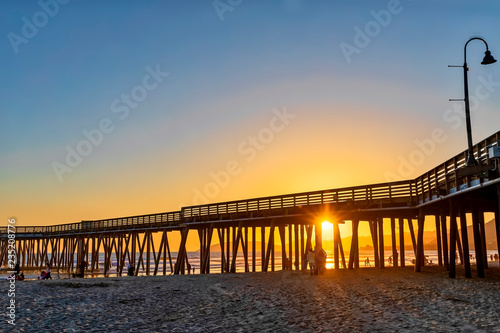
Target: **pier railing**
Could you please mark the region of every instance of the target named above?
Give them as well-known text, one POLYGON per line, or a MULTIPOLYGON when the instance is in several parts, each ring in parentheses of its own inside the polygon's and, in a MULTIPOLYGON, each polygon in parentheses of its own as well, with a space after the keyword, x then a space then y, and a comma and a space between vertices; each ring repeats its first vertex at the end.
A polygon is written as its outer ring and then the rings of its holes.
POLYGON ((253 213, 276 211, 281 211, 288 208, 295 208, 315 205, 330 204, 357 204, 362 203, 366 208, 375 205, 379 207, 383 204, 396 206, 401 205, 410 205, 416 197, 414 181, 400 181, 395 182, 343 188, 293 194, 234 201, 185 207, 182 208, 182 213, 184 220, 192 222, 205 220, 209 218, 231 214, 241 217, 250 215, 255 216, 253 213))
MULTIPOLYGON (((463 168, 466 164, 467 154, 467 150, 451 158, 429 171, 418 177, 414 180, 416 188, 416 193, 418 200, 418 204, 428 202, 440 197, 445 196, 466 188, 478 185, 489 180, 489 175, 486 173, 470 177, 458 177, 456 170, 463 168)), ((488 153, 489 147, 500 146, 500 131, 474 145, 473 148, 474 154, 480 165, 489 165, 493 163, 490 159, 488 153)))
MULTIPOLYGON (((135 229, 155 227, 179 226, 181 223, 181 211, 171 212, 152 214, 125 217, 88 221, 48 226, 19 226, 15 228, 15 234, 35 234, 52 235, 85 232, 94 232, 125 229, 135 229)), ((7 234, 7 226, 0 228, 0 234, 7 234)))

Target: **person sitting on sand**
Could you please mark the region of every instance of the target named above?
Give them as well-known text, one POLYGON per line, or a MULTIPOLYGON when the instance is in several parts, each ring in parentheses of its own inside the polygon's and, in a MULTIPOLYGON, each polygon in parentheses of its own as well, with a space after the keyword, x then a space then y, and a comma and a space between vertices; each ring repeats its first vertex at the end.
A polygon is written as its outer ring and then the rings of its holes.
POLYGON ((128 265, 127 274, 129 276, 134 276, 135 271, 135 267, 134 265, 129 263, 128 265))
POLYGON ((42 280, 46 279, 46 275, 47 275, 45 271, 42 271, 40 277, 37 278, 42 280))
POLYGON ((21 281, 23 281, 25 278, 24 273, 21 271, 16 278, 16 280, 21 281))
POLYGON ((50 272, 51 274, 51 267, 49 263, 47 263, 46 268, 47 269, 46 272, 46 279, 52 279, 50 272))
POLYGON ((316 270, 316 255, 311 248, 308 252, 307 257, 307 261, 309 264, 311 271, 311 275, 315 274, 316 270))

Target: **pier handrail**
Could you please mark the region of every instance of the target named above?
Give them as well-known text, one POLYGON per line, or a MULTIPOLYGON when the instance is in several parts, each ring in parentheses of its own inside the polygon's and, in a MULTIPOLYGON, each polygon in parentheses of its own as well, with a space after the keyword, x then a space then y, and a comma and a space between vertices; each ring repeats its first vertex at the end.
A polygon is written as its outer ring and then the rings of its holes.
POLYGON ((235 213, 258 212, 267 210, 288 208, 326 204, 333 204, 355 202, 361 202, 370 203, 375 201, 384 199, 390 202, 395 199, 405 198, 411 201, 414 195, 414 185, 413 181, 398 181, 396 182, 375 184, 324 190, 283 195, 278 195, 244 200, 240 200, 183 207, 182 214, 184 219, 201 216, 235 213))
MULTIPOLYGON (((181 214, 180 210, 175 212, 170 212, 123 217, 107 219, 95 220, 47 226, 19 226, 15 228, 15 234, 52 234, 71 233, 100 231, 137 228, 144 228, 150 226, 176 226, 180 225, 181 219, 181 214)), ((7 233, 7 227, 0 227, 0 234, 4 234, 7 233)))

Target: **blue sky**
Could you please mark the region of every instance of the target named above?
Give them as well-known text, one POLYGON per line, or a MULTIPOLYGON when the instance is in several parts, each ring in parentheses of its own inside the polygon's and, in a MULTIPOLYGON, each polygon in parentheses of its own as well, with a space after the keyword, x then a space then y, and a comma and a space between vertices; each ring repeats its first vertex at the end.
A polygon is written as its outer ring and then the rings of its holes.
MULTIPOLYGON (((71 1, 54 8, 54 1, 10 1, 0 4, 1 31, 0 102, 0 153, 1 209, 6 218, 16 216, 26 224, 47 224, 173 210, 193 203, 199 190, 209 202, 388 181, 388 172, 402 179, 415 177, 466 148, 465 124, 451 121, 450 115, 458 116, 448 98, 463 98, 462 70, 446 66, 463 64, 463 45, 472 35, 485 37, 494 56, 500 59, 500 4, 495 1, 266 1, 221 1, 216 4, 231 9, 219 14, 212 1, 71 1), (295 116, 249 163, 237 148, 269 124, 274 109, 286 109, 295 116), (102 119, 109 119, 113 128, 72 171, 57 176, 53 162, 64 164, 68 146, 74 149, 86 138, 82 132, 98 128, 102 119), (149 68, 169 72, 122 120, 110 105, 142 85, 149 68), (447 136, 407 174, 398 173, 398 165, 419 147, 414 141, 425 142, 437 127, 447 136), (239 162, 242 170, 214 192, 206 192, 204 186, 214 181, 210 174, 219 174, 232 159, 239 162), (355 46, 356 28, 366 33, 366 28, 378 26, 367 44, 347 61, 340 46, 343 42, 355 46), (13 34, 23 37, 23 25, 38 19, 43 21, 35 35, 15 47, 9 38, 13 34), (397 9, 383 27, 372 14, 387 12, 389 7, 397 9), (53 17, 44 14, 44 7, 54 12, 53 17)), ((480 66, 485 46, 476 40, 467 46, 471 95, 477 87, 484 97, 472 117, 474 142, 500 130, 500 64, 480 66), (484 80, 493 82, 492 91, 480 86, 484 80)))

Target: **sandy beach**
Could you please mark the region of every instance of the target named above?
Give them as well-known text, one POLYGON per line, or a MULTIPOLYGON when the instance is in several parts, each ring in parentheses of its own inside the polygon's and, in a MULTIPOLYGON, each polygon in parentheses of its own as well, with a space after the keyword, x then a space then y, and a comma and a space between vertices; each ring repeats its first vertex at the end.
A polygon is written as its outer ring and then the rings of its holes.
POLYGON ((465 279, 460 269, 455 280, 447 278, 447 274, 442 267, 425 267, 422 273, 414 273, 411 267, 404 268, 368 269, 329 271, 323 276, 311 276, 301 271, 284 271, 263 273, 136 277, 83 279, 67 279, 43 281, 25 281, 16 283, 16 330, 6 325, 7 317, 2 313, 2 330, 11 331, 77 332, 82 331, 107 332, 354 332, 500 332, 500 268, 489 268, 486 279, 465 279))

